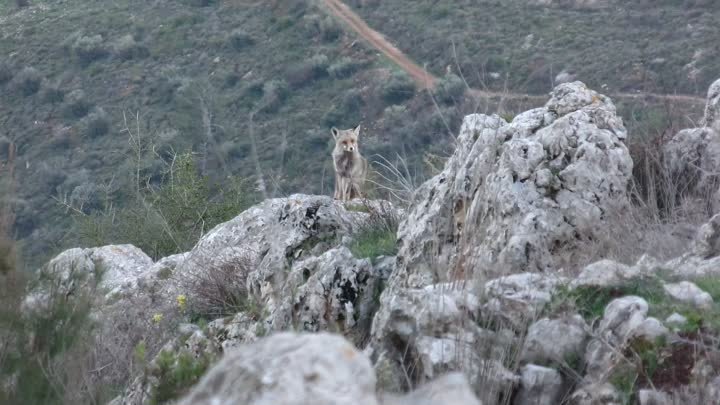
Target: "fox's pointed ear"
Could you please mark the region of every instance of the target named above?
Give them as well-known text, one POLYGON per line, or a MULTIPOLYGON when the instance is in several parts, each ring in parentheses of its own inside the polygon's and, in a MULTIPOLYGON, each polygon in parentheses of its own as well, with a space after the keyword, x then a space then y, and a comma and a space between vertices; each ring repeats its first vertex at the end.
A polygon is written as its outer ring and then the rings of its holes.
POLYGON ((331 132, 334 138, 336 141, 339 135, 339 130, 335 127, 334 126, 331 128, 331 132))
POLYGON ((361 128, 361 125, 358 125, 353 131, 356 136, 359 136, 361 128))

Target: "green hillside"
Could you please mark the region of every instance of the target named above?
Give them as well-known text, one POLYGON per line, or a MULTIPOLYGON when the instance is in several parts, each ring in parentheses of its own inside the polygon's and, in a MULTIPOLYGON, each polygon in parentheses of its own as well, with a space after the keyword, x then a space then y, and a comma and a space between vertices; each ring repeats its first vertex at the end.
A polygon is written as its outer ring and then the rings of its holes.
POLYGON ((593 2, 569 0, 538 1, 534 0, 461 0, 441 1, 431 0, 401 1, 351 0, 350 4, 371 26, 391 37, 397 46, 437 74, 443 73, 447 65, 459 64, 467 80, 473 86, 500 89, 507 85, 511 90, 544 93, 551 89, 554 77, 565 70, 592 87, 609 91, 633 91, 696 94, 703 94, 720 73, 720 26, 716 23, 720 18, 720 3, 712 1, 672 0, 600 0, 593 2), (573 4, 596 3, 600 7, 580 7, 573 4), (539 3, 548 3, 556 6, 544 6, 539 3))
MULTIPOLYGON (((172 153, 193 150, 202 172, 219 181, 232 174, 257 181, 258 170, 252 155, 254 138, 259 165, 268 195, 331 192, 330 126, 348 127, 365 123, 364 151, 368 156, 377 153, 390 156, 396 151, 429 143, 433 132, 404 127, 404 138, 398 139, 380 131, 377 124, 387 106, 399 103, 406 105, 392 109, 392 119, 403 120, 415 110, 431 108, 430 100, 415 99, 412 83, 352 37, 343 34, 341 27, 317 8, 304 2, 268 2, 136 1, 92 2, 72 0, 61 2, 38 2, 19 10, 3 2, 0 27, 1 84, 0 137, 2 144, 14 143, 19 151, 16 166, 17 187, 15 238, 25 241, 26 256, 44 255, 66 244, 70 216, 57 200, 83 206, 85 213, 101 207, 107 190, 115 203, 122 205, 134 187, 135 160, 124 122, 134 131, 138 125, 146 149, 141 162, 142 177, 159 183, 172 153)), ((427 113, 419 128, 439 128, 437 117, 427 113)))
MULTIPOLYGON (((199 172, 223 187, 231 175, 246 179, 248 199, 297 193, 332 193, 331 128, 363 125, 362 152, 373 161, 407 159, 409 177, 420 180, 453 150, 452 137, 466 112, 498 112, 507 117, 539 101, 504 101, 499 109, 496 100, 475 100, 465 93, 465 83, 455 75, 444 76, 448 64, 473 87, 546 94, 555 75, 567 67, 593 87, 624 91, 702 93, 720 69, 718 6, 685 7, 682 1, 665 1, 652 8, 634 3, 629 7, 594 10, 536 7, 520 1, 350 1, 350 6, 413 58, 442 79, 433 96, 417 90, 409 78, 332 18, 315 1, 183 0, 50 1, 32 0, 28 6, 18 8, 15 1, 0 3, 0 162, 8 160, 9 144, 17 148, 14 183, 4 178, 4 202, 15 209, 14 238, 20 241, 26 265, 37 265, 61 248, 90 242, 78 239, 72 214, 88 215, 133 203, 137 193, 155 189, 167 182, 174 155, 192 151, 199 172), (689 79, 691 67, 699 72, 689 79)), ((624 101, 617 103, 637 133, 662 133, 671 125, 688 124, 670 117, 697 117, 699 105, 656 105, 624 101)))

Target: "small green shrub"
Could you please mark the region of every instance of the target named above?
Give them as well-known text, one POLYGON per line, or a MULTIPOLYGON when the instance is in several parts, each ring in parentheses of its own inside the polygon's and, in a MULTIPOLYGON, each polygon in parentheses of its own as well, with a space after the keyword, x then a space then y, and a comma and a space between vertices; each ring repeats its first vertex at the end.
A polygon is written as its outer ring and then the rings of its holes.
POLYGON ((4 62, 0 62, 0 85, 4 84, 10 81, 13 77, 13 71, 11 67, 8 63, 4 62))
POLYGON ((17 92, 25 96, 31 96, 39 91, 42 80, 42 76, 37 69, 31 67, 27 67, 22 70, 13 78, 12 85, 17 92))
POLYGON ((466 86, 462 79, 456 75, 452 74, 448 74, 439 81, 436 90, 436 95, 441 102, 446 103, 460 102, 463 95, 466 89, 466 86))
POLYGON ((319 79, 326 77, 328 74, 329 60, 327 56, 323 54, 318 54, 303 62, 288 69, 286 76, 288 83, 294 88, 305 86, 319 79))
POLYGON ((353 75, 358 69, 360 65, 353 60, 352 58, 344 56, 329 66, 327 70, 330 75, 334 78, 340 79, 349 77, 353 75))
POLYGON ((64 101, 62 108, 62 113, 66 118, 77 119, 84 117, 89 111, 91 106, 84 91, 80 89, 76 89, 66 95, 64 101))
MULTIPOLYGON (((391 212, 386 212, 367 206, 370 216, 366 224, 352 235, 353 239, 350 249, 354 256, 358 258, 368 258, 372 259, 382 256, 394 256, 397 252, 397 232, 399 221, 391 212)), ((354 210, 358 210, 357 206, 354 210)))
MULTIPOLYGON (((20 310, 20 303, 23 297, 18 296, 10 302, 7 301, 9 290, 0 287, 0 333, 2 340, 0 346, 0 380, 15 379, 16 383, 12 392, 0 391, 0 399, 3 403, 22 404, 61 404, 69 385, 57 382, 70 381, 87 371, 83 368, 89 359, 89 354, 83 355, 83 350, 91 344, 94 326, 89 317, 92 309, 92 289, 78 288, 69 293, 59 285, 87 285, 87 275, 70 269, 67 280, 47 273, 35 283, 48 294, 42 299, 44 305, 40 308, 20 310)), ((21 291, 26 291, 23 286, 13 285, 21 291)), ((9 279, 0 279, 4 284, 9 279)))
POLYGON ((108 133, 110 128, 110 121, 105 111, 101 108, 96 108, 83 119, 84 135, 91 138, 94 138, 102 136, 108 133))
POLYGON ((108 53, 107 49, 105 48, 104 41, 101 35, 95 35, 93 36, 82 36, 78 37, 72 46, 72 51, 80 65, 84 67, 89 65, 95 61, 104 58, 108 53))
POLYGON ((282 80, 272 80, 267 82, 263 86, 263 96, 258 111, 265 113, 274 113, 282 106, 289 94, 288 84, 282 80))
POLYGON ((355 89, 350 89, 344 94, 340 103, 336 105, 324 115, 323 120, 329 126, 341 126, 354 127, 362 119, 361 110, 365 103, 359 90, 355 89))
POLYGON ((118 243, 130 243, 140 248, 149 255, 156 259, 191 249, 202 235, 216 225, 232 218, 249 206, 253 200, 252 194, 247 190, 244 183, 235 179, 229 179, 230 186, 224 190, 213 186, 208 178, 201 176, 191 154, 187 153, 176 157, 174 166, 167 176, 168 182, 137 196, 136 200, 121 209, 96 211, 88 215, 76 216, 73 234, 77 234, 82 245, 102 245, 118 243))
POLYGON ((325 41, 334 41, 339 37, 342 32, 341 28, 335 20, 335 19, 330 16, 327 16, 319 22, 319 30, 322 37, 325 41))
POLYGON ((238 28, 232 31, 229 36, 228 41, 231 47, 237 51, 240 51, 248 47, 253 45, 255 42, 254 38, 244 30, 238 28))
POLYGON ((403 72, 395 72, 387 81, 380 86, 380 94, 384 101, 389 104, 398 104, 413 97, 415 93, 415 84, 407 74, 403 72))
POLYGON ((64 100, 65 94, 63 90, 54 85, 52 85, 46 81, 43 81, 40 91, 40 96, 43 101, 48 103, 55 104, 60 103, 64 100))
POLYGON ((144 46, 136 42, 134 38, 130 33, 121 37, 113 44, 112 49, 113 56, 121 60, 140 59, 149 55, 149 50, 144 46))
POLYGON ((157 368, 156 372, 158 379, 158 384, 154 389, 151 396, 150 404, 155 405, 159 405, 180 397, 201 378, 211 363, 211 359, 205 355, 195 358, 191 354, 184 352, 177 354, 167 351, 161 351, 156 360, 157 368))

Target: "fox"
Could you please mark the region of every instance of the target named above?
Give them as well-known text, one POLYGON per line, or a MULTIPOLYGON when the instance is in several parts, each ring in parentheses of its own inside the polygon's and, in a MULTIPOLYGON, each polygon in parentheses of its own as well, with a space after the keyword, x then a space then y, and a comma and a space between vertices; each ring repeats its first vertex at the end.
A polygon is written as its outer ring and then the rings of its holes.
POLYGON ((335 142, 335 146, 333 150, 332 155, 335 172, 335 186, 334 199, 344 201, 348 201, 355 198, 362 198, 364 186, 368 169, 368 161, 360 154, 358 141, 361 128, 360 124, 354 129, 340 130, 335 127, 331 127, 331 132, 335 142))

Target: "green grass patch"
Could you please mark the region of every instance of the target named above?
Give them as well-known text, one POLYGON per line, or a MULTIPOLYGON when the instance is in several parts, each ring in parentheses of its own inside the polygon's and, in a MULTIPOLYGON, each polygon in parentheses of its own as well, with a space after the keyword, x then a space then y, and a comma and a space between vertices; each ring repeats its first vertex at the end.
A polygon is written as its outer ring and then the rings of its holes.
POLYGON ((162 351, 158 356, 156 361, 157 367, 156 373, 159 381, 158 385, 154 388, 150 402, 151 405, 159 405, 180 397, 202 377, 212 361, 209 356, 203 355, 197 358, 188 353, 175 354, 168 351, 162 351))
POLYGON ((396 234, 395 230, 378 228, 364 231, 355 236, 355 239, 351 247, 351 250, 354 256, 360 258, 374 258, 380 256, 391 256, 397 254, 397 247, 396 234))
POLYGON ((586 320, 590 321, 603 316, 605 309, 610 302, 615 299, 626 296, 639 296, 645 299, 651 307, 665 302, 667 299, 663 290, 661 280, 652 278, 642 278, 627 283, 623 285, 610 287, 599 287, 591 286, 572 289, 566 288, 557 293, 550 305, 549 309, 568 306, 578 311, 586 320))

